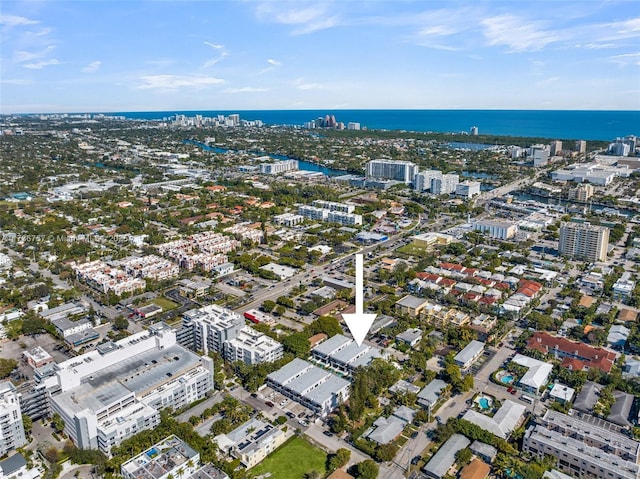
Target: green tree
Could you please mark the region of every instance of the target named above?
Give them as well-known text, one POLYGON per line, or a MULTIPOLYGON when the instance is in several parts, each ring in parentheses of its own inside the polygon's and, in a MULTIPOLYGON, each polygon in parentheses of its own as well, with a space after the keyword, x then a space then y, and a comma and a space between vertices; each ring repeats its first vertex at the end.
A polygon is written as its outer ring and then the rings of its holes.
POLYGON ((8 377, 11 373, 18 365, 17 361, 14 359, 8 359, 0 358, 0 379, 4 379, 8 377))
POLYGON ((265 300, 260 308, 264 311, 268 313, 273 311, 276 306, 276 304, 274 301, 270 300, 265 300))
POLYGON ((377 479, 379 471, 379 466, 372 460, 368 459, 356 465, 356 479, 377 479))
POLYGON ((53 428, 56 433, 60 433, 63 432, 65 425, 64 421, 58 413, 56 413, 52 416, 51 423, 51 424, 53 428))
POLYGON ((342 467, 347 464, 350 459, 351 455, 351 451, 345 448, 339 448, 335 454, 329 454, 327 461, 327 468, 330 473, 342 467))
POLYGON ((455 456, 457 465, 460 467, 462 467, 470 462, 471 459, 473 454, 469 448, 465 448, 458 451, 455 456))
POLYGON ((120 315, 114 319, 113 324, 112 326, 114 330, 118 331, 122 331, 127 329, 129 325, 128 321, 125 317, 120 315))
POLYGON ((296 332, 284 337, 281 341, 285 350, 292 353, 297 357, 302 358, 307 357, 310 353, 310 344, 308 338, 306 334, 302 332, 296 332))

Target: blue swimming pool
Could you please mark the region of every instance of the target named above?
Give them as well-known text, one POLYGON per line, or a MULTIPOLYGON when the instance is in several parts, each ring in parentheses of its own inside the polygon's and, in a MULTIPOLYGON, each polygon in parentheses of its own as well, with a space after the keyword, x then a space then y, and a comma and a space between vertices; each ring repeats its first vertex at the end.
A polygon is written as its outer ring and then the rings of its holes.
POLYGON ((514 379, 512 375, 505 375, 500 379, 501 383, 506 384, 510 384, 512 383, 514 379))
POLYGON ((485 397, 482 397, 478 399, 478 403, 481 408, 481 409, 485 410, 490 408, 490 404, 489 399, 485 397))

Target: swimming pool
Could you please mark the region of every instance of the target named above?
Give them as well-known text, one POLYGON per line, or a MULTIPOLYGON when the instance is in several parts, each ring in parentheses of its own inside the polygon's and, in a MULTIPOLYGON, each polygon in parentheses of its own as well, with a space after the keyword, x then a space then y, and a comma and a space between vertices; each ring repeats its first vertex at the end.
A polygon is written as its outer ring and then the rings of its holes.
POLYGON ((501 383, 506 384, 510 384, 512 383, 514 379, 512 375, 505 375, 500 379, 501 383))
POLYGON ((478 403, 481 408, 481 409, 485 410, 490 408, 490 403, 489 399, 485 397, 482 397, 478 399, 478 403))

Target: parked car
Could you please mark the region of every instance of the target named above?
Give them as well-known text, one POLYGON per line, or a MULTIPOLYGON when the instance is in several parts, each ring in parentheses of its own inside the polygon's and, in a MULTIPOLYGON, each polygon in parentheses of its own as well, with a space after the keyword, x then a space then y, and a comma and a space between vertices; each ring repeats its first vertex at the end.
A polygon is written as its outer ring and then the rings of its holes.
POLYGON ((515 395, 517 392, 516 388, 515 390, 514 388, 511 392, 512 395, 515 395))
POLYGON ((327 430, 323 431, 323 434, 328 437, 332 437, 333 435, 334 434, 330 431, 327 430))
POLYGON ((295 419, 295 414, 291 412, 286 412, 286 416, 293 419, 294 417, 295 419))
POLYGON ((412 439, 417 437, 418 435, 418 431, 414 431, 411 435, 410 437, 412 438, 412 439))
POLYGON ((299 424, 303 426, 307 426, 308 425, 307 421, 301 419, 301 420, 298 421, 299 424))
POLYGON ((413 465, 417 465, 420 461, 422 459, 421 456, 416 456, 412 458, 411 463, 413 465))
POLYGON ((273 407, 274 405, 275 404, 271 401, 266 401, 265 404, 270 407, 273 407))

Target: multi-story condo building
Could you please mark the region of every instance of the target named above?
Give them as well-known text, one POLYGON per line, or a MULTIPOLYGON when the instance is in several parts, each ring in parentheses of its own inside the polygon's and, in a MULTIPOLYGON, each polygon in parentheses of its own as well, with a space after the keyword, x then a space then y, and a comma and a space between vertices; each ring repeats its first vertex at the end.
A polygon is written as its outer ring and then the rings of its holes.
POLYGON ((353 213, 355 209, 355 205, 351 204, 343 203, 321 200, 316 200, 312 202, 313 206, 327 210, 340 212, 347 213, 353 213))
POLYGON ((317 363, 331 368, 342 374, 350 374, 353 370, 359 366, 366 366, 375 358, 381 358, 382 356, 380 349, 364 344, 359 347, 355 341, 340 334, 337 334, 315 347, 312 351, 312 357, 317 363))
POLYGON ((225 340, 226 341, 236 338, 245 323, 243 317, 232 311, 215 304, 211 304, 202 308, 190 310, 184 313, 182 327, 177 333, 179 343, 192 350, 201 351, 206 355, 209 351, 223 354, 225 340))
POLYGON ((581 184, 574 188, 568 191, 568 195, 569 199, 584 202, 588 201, 594 194, 594 186, 590 184, 586 183, 587 184, 581 184))
POLYGON ((224 358, 229 362, 241 361, 247 364, 256 364, 264 362, 272 362, 281 359, 283 355, 283 346, 277 341, 266 335, 255 330, 248 326, 244 326, 239 332, 235 338, 225 342, 224 347, 224 358))
POLYGON ((26 444, 26 439, 22 420, 22 416, 19 399, 14 386, 10 381, 5 381, 0 383, 0 455, 4 456, 9 452, 26 444))
POLYGON ((559 251, 561 255, 577 259, 593 262, 606 262, 609 240, 609 229, 603 226, 593 225, 587 222, 583 223, 577 223, 569 222, 562 224, 560 228, 559 251))
POLYGON ((260 164, 260 173, 273 175, 298 170, 298 161, 292 159, 290 160, 281 160, 271 163, 264 163, 260 164))
POLYGON ((449 194, 454 193, 459 182, 459 175, 453 174, 443 174, 442 176, 433 178, 432 177, 430 190, 432 194, 437 195, 449 194))
POLYGON ((278 224, 280 224, 284 226, 291 227, 295 226, 304 222, 305 217, 301 215, 297 214, 289 213, 285 213, 283 214, 274 216, 273 221, 278 224))
POLYGON ((179 267, 175 263, 155 255, 148 255, 143 257, 126 259, 120 262, 121 265, 126 272, 132 276, 143 278, 148 278, 160 281, 177 277, 179 273, 179 267))
POLYGON ((299 215, 303 216, 305 218, 318 221, 326 221, 329 214, 329 210, 308 205, 300 205, 298 211, 299 215))
POLYGON ((348 399, 350 383, 346 380, 296 357, 294 360, 267 376, 267 384, 278 392, 312 410, 322 417, 326 416, 334 409, 348 399))
POLYGON ((531 157, 534 167, 539 167, 547 165, 549 158, 550 154, 550 150, 549 146, 545 145, 537 144, 539 145, 532 145, 529 149, 529 156, 531 157))
POLYGON ((549 152, 550 156, 557 156, 562 150, 562 141, 558 140, 555 140, 550 143, 549 148, 549 152))
POLYGON ((409 184, 413 182, 417 168, 414 163, 406 161, 399 161, 387 159, 375 159, 368 162, 366 166, 366 177, 369 178, 394 180, 409 184))
POLYGON ((240 459, 241 464, 248 468, 254 467, 286 441, 290 437, 291 432, 286 433, 280 428, 264 422, 256 418, 253 418, 230 432, 216 436, 214 440, 218 445, 220 450, 232 457, 240 459))
POLYGON ((160 323, 143 332, 135 334, 115 343, 111 342, 100 344, 95 350, 60 363, 45 366, 47 372, 36 371, 36 377, 45 384, 51 396, 50 401, 52 411, 59 414, 65 423, 65 431, 79 448, 98 449, 109 455, 112 447, 140 431, 156 427, 160 422, 159 410, 168 407, 178 409, 204 397, 213 387, 213 360, 207 357, 200 357, 177 344, 175 332, 168 325, 160 323))
POLYGON ((424 170, 426 171, 417 172, 414 178, 413 186, 415 190, 420 192, 427 191, 431 191, 431 183, 434 178, 442 178, 442 172, 438 170, 424 170))
POLYGON ((498 239, 505 240, 512 238, 517 234, 517 226, 513 223, 504 221, 492 220, 483 220, 475 223, 474 226, 474 230, 488 234, 490 237, 498 239))
POLYGON ((602 479, 637 479, 640 471, 638 463, 640 456, 640 443, 619 432, 614 425, 610 424, 605 428, 593 421, 585 421, 579 413, 571 416, 548 409, 543 417, 535 421, 538 423, 528 428, 523 439, 523 451, 541 458, 548 456, 556 458, 556 468, 575 477, 584 477, 602 479))
POLYGON ((579 140, 575 142, 575 149, 579 154, 583 154, 586 153, 587 149, 587 142, 584 140, 579 140))
POLYGON ((362 225, 362 216, 358 214, 350 213, 345 213, 338 211, 329 211, 327 218, 327 222, 336 223, 347 226, 358 225, 362 225))
POLYGON ((178 332, 178 341, 183 345, 195 351, 212 352, 220 353, 227 361, 242 361, 248 364, 255 364, 275 361, 281 358, 283 354, 283 348, 281 344, 273 339, 246 326, 244 318, 240 315, 228 309, 212 304, 199 309, 187 311, 183 316, 183 326, 178 332))

